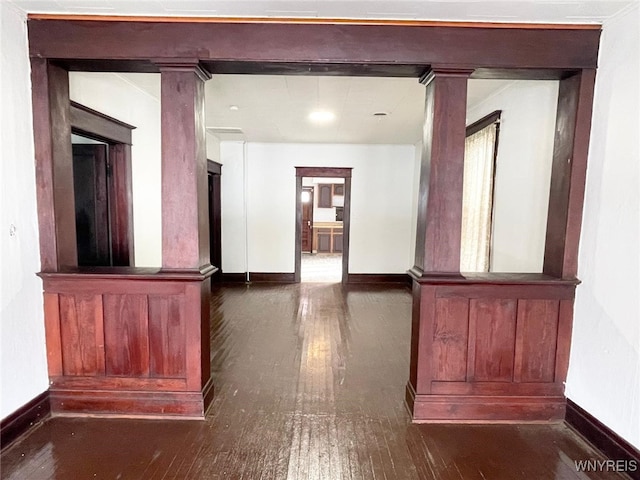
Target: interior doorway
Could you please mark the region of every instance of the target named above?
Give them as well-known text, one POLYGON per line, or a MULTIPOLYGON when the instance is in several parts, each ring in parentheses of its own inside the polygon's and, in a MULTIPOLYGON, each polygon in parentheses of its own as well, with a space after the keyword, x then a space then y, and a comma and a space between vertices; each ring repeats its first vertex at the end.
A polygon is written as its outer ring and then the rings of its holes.
POLYGON ((79 266, 135 266, 133 222, 132 160, 131 151, 133 126, 71 101, 69 108, 70 113, 72 158, 72 171, 75 211, 77 262, 79 266))
POLYGON ((296 282, 339 282, 346 283, 348 279, 351 179, 351 168, 316 167, 296 167, 296 209, 295 266, 294 277, 296 282))
POLYGON ((315 189, 313 186, 303 186, 301 195, 302 211, 301 249, 303 254, 312 254, 314 245, 313 241, 314 203, 315 197, 314 193, 315 189))
POLYGON ((72 144, 73 174, 76 224, 77 256, 79 266, 112 266, 111 235, 109 217, 109 205, 110 201, 108 189, 108 147, 106 143, 93 140, 77 135, 72 135, 72 144))
POLYGON ((301 248, 302 252, 301 267, 301 283, 339 283, 342 278, 343 226, 344 178, 303 177, 302 181, 303 185, 301 197, 303 218, 302 223, 301 248))
POLYGON ((222 274, 221 217, 221 174, 222 164, 209 160, 207 162, 208 188, 208 203, 209 233, 210 263, 218 269, 212 277, 212 280, 221 280, 222 274))

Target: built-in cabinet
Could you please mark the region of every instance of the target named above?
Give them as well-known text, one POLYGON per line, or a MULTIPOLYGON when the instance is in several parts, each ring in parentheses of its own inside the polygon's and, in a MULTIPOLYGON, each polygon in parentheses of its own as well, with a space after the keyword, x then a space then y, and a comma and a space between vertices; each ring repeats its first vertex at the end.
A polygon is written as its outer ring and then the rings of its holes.
POLYGON ((342 253, 343 249, 343 227, 342 222, 319 222, 314 225, 313 229, 315 252, 318 253, 342 253))
POLYGON ((342 206, 342 202, 338 203, 333 197, 339 196, 337 197, 344 196, 344 184, 318 184, 317 192, 318 196, 318 201, 317 208, 330 208, 338 206, 342 206))

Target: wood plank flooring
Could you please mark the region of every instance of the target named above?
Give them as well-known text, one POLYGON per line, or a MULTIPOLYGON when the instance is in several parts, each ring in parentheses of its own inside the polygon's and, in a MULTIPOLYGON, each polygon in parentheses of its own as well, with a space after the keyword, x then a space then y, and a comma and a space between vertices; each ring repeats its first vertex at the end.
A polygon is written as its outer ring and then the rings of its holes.
POLYGON ((240 285, 219 287, 212 297, 212 367, 216 387, 215 400, 205 422, 54 417, 2 454, 2 479, 245 479, 249 480, 446 479, 598 479, 623 478, 614 473, 577 473, 573 461, 602 458, 564 425, 412 425, 402 402, 408 374, 411 297, 407 288, 363 286, 344 288, 337 284, 304 284, 296 285, 240 285))

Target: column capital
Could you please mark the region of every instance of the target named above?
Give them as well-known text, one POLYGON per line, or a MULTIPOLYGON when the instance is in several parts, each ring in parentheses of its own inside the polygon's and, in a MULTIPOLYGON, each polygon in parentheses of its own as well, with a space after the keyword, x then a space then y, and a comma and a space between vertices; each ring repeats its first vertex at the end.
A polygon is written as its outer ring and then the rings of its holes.
POLYGON ((460 67, 448 66, 432 65, 419 79, 419 83, 426 85, 431 82, 435 78, 440 76, 447 77, 464 77, 468 78, 474 71, 474 69, 469 67, 460 67))
POLYGON ((177 72, 193 72, 203 81, 209 80, 211 78, 211 74, 201 65, 197 59, 189 58, 182 59, 153 59, 152 63, 158 67, 160 71, 160 73, 170 71, 177 72))

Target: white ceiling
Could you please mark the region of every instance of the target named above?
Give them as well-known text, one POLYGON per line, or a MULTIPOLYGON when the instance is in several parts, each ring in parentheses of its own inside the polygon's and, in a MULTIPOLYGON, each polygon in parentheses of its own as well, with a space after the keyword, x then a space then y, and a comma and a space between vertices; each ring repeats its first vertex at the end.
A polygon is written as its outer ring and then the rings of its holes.
MULTIPOLYGON (((415 143, 420 139, 424 105, 424 88, 415 79, 405 78, 217 75, 206 84, 208 130, 221 138, 240 138, 250 141, 281 142, 384 143, 415 143), (332 110, 336 116, 336 122, 321 126, 311 124, 307 119, 308 112, 317 107, 332 110), (373 117, 375 112, 387 112, 386 117, 373 117), (230 105, 238 105, 238 111, 230 111, 230 105)), ((298 0, 292 1, 242 0, 7 0, 27 13, 50 13, 116 15, 271 17, 292 17, 398 19, 564 23, 600 23, 628 8, 640 0, 413 0, 362 1, 358 0, 298 0)), ((469 104, 474 105, 510 82, 497 80, 471 80, 469 86, 469 104)), ((159 99, 159 74, 119 74, 159 99)))
POLYGON ((27 12, 37 13, 95 14, 104 15, 208 16, 265 17, 302 17, 445 20, 568 23, 600 23, 624 9, 638 0, 438 0, 376 0, 372 1, 356 0, 296 0, 292 1, 250 0, 7 0, 27 12))
MULTIPOLYGON (((222 139, 240 139, 259 142, 412 144, 420 140, 424 115, 424 87, 415 78, 390 78, 311 76, 215 75, 206 85, 206 124, 208 131, 222 139), (323 125, 315 124, 307 119, 308 113, 317 108, 332 111, 336 116, 335 122, 323 125), (378 112, 385 112, 386 116, 373 116, 378 112), (237 110, 230 110, 231 105, 238 106, 237 110)), ((468 105, 472 106, 512 82, 503 80, 474 80, 469 81, 468 105)), ((159 100, 160 96, 159 74, 121 73, 119 75, 159 100)))

